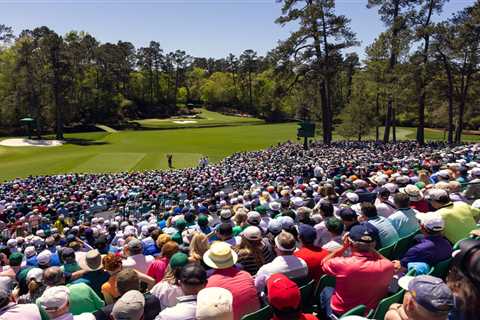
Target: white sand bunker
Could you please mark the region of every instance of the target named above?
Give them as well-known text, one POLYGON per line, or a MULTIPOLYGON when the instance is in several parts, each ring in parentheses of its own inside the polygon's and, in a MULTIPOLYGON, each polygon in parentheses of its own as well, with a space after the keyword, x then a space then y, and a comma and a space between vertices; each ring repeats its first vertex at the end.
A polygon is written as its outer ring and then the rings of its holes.
POLYGON ((38 140, 17 138, 13 138, 11 139, 7 139, 0 141, 0 145, 2 146, 13 147, 33 147, 31 146, 40 147, 50 147, 59 146, 63 144, 64 142, 60 140, 38 140))
POLYGON ((180 124, 184 124, 197 123, 197 121, 193 120, 181 120, 177 121, 173 121, 173 123, 180 124))

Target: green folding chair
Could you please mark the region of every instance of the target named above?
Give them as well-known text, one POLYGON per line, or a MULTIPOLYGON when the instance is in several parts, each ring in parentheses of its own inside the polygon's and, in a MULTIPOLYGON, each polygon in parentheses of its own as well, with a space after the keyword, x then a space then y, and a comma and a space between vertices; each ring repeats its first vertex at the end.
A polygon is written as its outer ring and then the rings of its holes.
POLYGON ((449 258, 436 264, 429 273, 430 275, 443 279, 445 279, 449 271, 452 259, 453 258, 449 258))
POLYGON ((392 295, 381 300, 376 309, 371 311, 370 312, 367 317, 369 319, 384 320, 385 315, 388 311, 391 305, 395 303, 402 303, 403 298, 405 291, 403 289, 392 295))
POLYGON ((272 306, 268 305, 252 313, 245 315, 240 319, 242 320, 268 320, 272 319, 273 313, 272 306))
POLYGON ((315 286, 316 284, 315 280, 311 280, 310 282, 300 288, 301 297, 301 301, 302 311, 306 313, 310 313, 313 311, 314 299, 315 286))
MULTIPOLYGON (((384 317, 391 305, 395 303, 402 303, 403 298, 405 291, 404 289, 400 289, 398 292, 381 300, 375 310, 371 310, 367 316, 368 319, 373 319, 384 320, 384 317)), ((413 278, 416 274, 416 270, 415 269, 411 269, 404 275, 409 276, 413 276, 413 278)))
POLYGON ((453 247, 453 251, 461 249, 459 247, 459 246, 461 242, 465 240, 470 239, 470 237, 466 237, 468 238, 464 238, 455 243, 455 245, 453 247))
POLYGON ((351 309, 347 312, 343 314, 340 318, 340 319, 344 318, 348 316, 360 316, 364 317, 366 312, 366 306, 364 305, 359 305, 356 307, 351 309))
POLYGON ((319 308, 320 300, 320 295, 322 291, 325 287, 331 287, 335 288, 336 282, 336 278, 332 276, 328 275, 324 275, 319 279, 317 287, 315 288, 313 306, 313 310, 318 312, 319 308))
POLYGON ((396 243, 394 243, 389 246, 385 247, 384 247, 378 250, 379 253, 388 259, 392 260, 393 258, 392 254, 393 254, 396 243))
POLYGON ((418 233, 417 232, 416 230, 415 232, 402 238, 398 241, 396 243, 392 253, 392 257, 393 259, 397 259, 401 258, 406 251, 412 246, 414 240, 414 236, 418 233))

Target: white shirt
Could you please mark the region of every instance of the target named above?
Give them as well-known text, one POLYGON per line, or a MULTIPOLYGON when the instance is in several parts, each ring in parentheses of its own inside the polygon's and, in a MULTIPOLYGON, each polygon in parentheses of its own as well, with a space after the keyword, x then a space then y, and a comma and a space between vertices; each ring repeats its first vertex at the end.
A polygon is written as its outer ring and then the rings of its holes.
POLYGON ((128 268, 133 268, 140 272, 145 273, 146 275, 149 265, 154 261, 154 257, 150 255, 136 254, 138 255, 135 255, 131 256, 124 260, 122 262, 123 267, 128 268))
POLYGON ((66 313, 62 315, 51 320, 95 320, 95 316, 91 313, 83 313, 79 315, 74 315, 70 313, 66 313))
POLYGON ((195 320, 195 316, 197 303, 197 295, 191 296, 184 296, 177 298, 178 302, 175 306, 165 309, 159 313, 155 320, 195 320))
POLYGON ((391 215, 397 210, 396 208, 381 201, 377 198, 375 201, 375 206, 377 209, 378 215, 387 218, 391 215))
POLYGON ((289 255, 285 256, 278 256, 270 263, 264 265, 259 269, 255 278, 255 285, 258 292, 263 292, 266 285, 266 282, 271 275, 278 273, 283 273, 288 277, 297 279, 309 276, 308 275, 308 268, 306 263, 304 260, 293 255, 289 255))
POLYGON ((322 249, 324 249, 330 252, 332 252, 342 247, 343 247, 342 235, 334 237, 331 240, 322 246, 322 249))
POLYGON ((177 303, 177 298, 184 295, 183 291, 180 286, 172 284, 167 281, 161 281, 154 286, 150 291, 152 295, 156 296, 160 302, 161 310, 171 307, 175 306, 177 303))

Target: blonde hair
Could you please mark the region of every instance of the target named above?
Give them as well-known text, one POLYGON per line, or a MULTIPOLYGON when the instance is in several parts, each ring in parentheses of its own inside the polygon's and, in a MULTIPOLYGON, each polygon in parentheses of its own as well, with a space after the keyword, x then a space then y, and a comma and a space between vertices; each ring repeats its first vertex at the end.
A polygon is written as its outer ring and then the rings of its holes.
POLYGON ((262 250, 260 248, 260 241, 252 241, 247 239, 243 236, 242 235, 240 244, 233 249, 237 252, 237 253, 239 257, 252 255, 255 259, 256 265, 259 267, 265 264, 265 261, 262 250))
POLYGON ((241 226, 247 221, 247 213, 246 209, 240 209, 242 210, 238 210, 234 216, 233 219, 236 224, 236 225, 241 226))
POLYGON ((193 237, 192 239, 189 247, 190 251, 190 260, 193 261, 201 261, 204 254, 209 248, 209 246, 208 239, 206 235, 202 233, 196 233, 193 237))
POLYGON ((169 235, 165 234, 160 234, 156 241, 156 246, 157 246, 160 251, 164 245, 168 242, 171 241, 171 237, 169 235))

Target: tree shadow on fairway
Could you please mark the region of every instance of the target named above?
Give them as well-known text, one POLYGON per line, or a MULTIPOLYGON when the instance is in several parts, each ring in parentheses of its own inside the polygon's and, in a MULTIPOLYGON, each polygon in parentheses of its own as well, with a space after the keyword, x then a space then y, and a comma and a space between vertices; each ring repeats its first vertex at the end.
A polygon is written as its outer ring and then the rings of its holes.
POLYGON ((66 138, 65 140, 66 144, 71 144, 81 146, 104 145, 109 144, 109 142, 96 140, 92 139, 74 138, 66 138))

